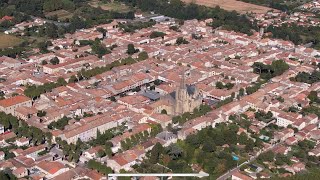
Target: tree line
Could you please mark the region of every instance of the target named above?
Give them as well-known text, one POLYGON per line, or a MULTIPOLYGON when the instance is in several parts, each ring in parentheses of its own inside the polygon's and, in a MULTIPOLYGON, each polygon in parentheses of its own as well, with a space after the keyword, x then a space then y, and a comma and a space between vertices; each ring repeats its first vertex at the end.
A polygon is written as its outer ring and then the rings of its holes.
POLYGON ((232 30, 248 34, 252 34, 251 29, 257 29, 256 25, 253 25, 245 15, 240 15, 235 11, 230 12, 222 9, 219 7, 212 8, 198 5, 193 3, 187 4, 179 0, 165 1, 167 0, 152 0, 154 1, 146 0, 118 0, 135 7, 137 7, 143 11, 151 11, 171 17, 184 20, 195 19, 202 19, 213 18, 214 20, 212 24, 210 24, 213 28, 222 27, 228 30, 232 30))
POLYGON ((24 121, 20 120, 14 116, 13 116, 10 114, 5 114, 4 112, 0 112, 0 124, 2 124, 4 126, 5 130, 10 130, 14 132, 18 137, 22 137, 23 136, 29 139, 35 145, 37 145, 47 143, 51 143, 52 136, 51 133, 45 133, 41 130, 35 127, 31 126, 30 126, 24 121))
POLYGON ((266 32, 271 32, 273 37, 275 38, 292 41, 296 45, 300 44, 304 44, 312 42, 313 44, 313 48, 318 49, 320 49, 320 27, 318 26, 300 26, 296 24, 292 24, 288 25, 289 24, 284 24, 278 27, 276 26, 272 26, 272 25, 267 28, 266 32))
POLYGON ((320 71, 319 71, 316 70, 311 73, 304 72, 300 72, 294 77, 289 79, 292 81, 301 82, 302 82, 306 83, 311 84, 318 82, 320 82, 320 71))

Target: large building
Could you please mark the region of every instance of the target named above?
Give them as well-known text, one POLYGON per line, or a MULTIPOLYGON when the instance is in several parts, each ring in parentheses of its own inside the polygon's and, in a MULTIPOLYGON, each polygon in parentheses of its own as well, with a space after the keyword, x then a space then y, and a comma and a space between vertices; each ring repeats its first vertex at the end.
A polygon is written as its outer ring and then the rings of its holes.
POLYGON ((195 85, 186 85, 185 80, 185 74, 183 71, 182 79, 180 83, 181 84, 177 86, 177 90, 163 97, 160 101, 164 101, 166 105, 161 107, 163 109, 159 109, 161 112, 164 108, 166 110, 168 114, 173 115, 178 115, 182 114, 186 112, 192 112, 194 109, 199 107, 202 103, 202 96, 195 85))
POLYGON ((0 111, 2 111, 6 113, 7 114, 13 114, 11 115, 16 116, 16 109, 19 107, 31 107, 32 105, 32 100, 25 96, 19 95, 17 96, 16 96, 6 99, 0 101, 0 111))

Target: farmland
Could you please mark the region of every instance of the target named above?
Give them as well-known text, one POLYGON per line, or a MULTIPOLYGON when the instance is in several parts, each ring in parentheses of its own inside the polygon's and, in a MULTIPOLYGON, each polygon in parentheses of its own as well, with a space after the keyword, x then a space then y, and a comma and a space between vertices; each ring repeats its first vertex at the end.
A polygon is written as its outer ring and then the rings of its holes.
POLYGON ((22 41, 21 39, 11 35, 7 35, 2 33, 0 33, 0 49, 16 46, 22 43, 23 39, 22 41))
POLYGON ((259 13, 265 13, 270 10, 276 10, 268 7, 262 6, 261 6, 253 4, 247 3, 241 1, 233 0, 182 0, 187 3, 191 3, 192 2, 200 5, 204 5, 210 7, 220 6, 222 8, 229 11, 235 10, 236 11, 239 13, 244 14, 248 12, 259 13))

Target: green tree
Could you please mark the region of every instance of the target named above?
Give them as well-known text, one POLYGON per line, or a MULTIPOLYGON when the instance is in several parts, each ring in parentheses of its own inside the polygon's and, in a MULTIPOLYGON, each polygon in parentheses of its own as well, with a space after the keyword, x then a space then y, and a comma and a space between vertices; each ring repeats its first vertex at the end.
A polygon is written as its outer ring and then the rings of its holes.
POLYGON ((134 55, 132 54, 136 53, 136 50, 133 44, 128 44, 127 53, 130 55, 134 55))
POLYGON ((151 149, 150 154, 150 159, 149 157, 150 163, 155 164, 159 162, 160 155, 161 155, 163 151, 163 147, 159 142, 157 143, 156 143, 154 147, 151 149))
POLYGON ((223 89, 224 87, 223 83, 219 81, 217 81, 215 85, 218 89, 223 89))
POLYGON ((55 65, 60 63, 60 60, 56 57, 55 57, 51 59, 50 62, 51 64, 55 65))
POLYGON ((145 60, 149 58, 148 55, 148 53, 144 51, 143 51, 139 53, 138 56, 139 61, 145 60))

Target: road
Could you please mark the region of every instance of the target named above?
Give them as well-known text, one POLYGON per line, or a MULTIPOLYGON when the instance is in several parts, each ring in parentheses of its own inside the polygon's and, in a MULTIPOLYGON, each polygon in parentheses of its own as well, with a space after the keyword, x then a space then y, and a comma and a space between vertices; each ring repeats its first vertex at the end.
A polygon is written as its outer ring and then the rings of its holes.
POLYGON ((234 168, 230 170, 229 171, 218 178, 216 179, 219 180, 226 180, 228 178, 234 173, 239 170, 242 165, 251 163, 252 162, 262 153, 266 152, 273 149, 279 145, 280 143, 279 144, 275 144, 273 145, 269 148, 265 149, 262 151, 258 153, 254 156, 252 156, 251 155, 250 160, 246 161, 234 168))

